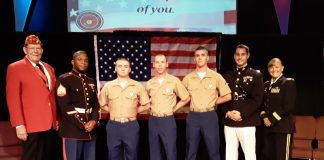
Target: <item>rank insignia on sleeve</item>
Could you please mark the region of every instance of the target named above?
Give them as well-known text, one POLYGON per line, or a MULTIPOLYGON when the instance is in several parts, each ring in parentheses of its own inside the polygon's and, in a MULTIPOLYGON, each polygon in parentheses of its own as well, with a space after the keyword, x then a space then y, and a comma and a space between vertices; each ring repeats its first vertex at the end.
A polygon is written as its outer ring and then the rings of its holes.
POLYGON ((66 95, 66 88, 62 85, 60 84, 58 88, 57 89, 57 95, 61 97, 66 95))

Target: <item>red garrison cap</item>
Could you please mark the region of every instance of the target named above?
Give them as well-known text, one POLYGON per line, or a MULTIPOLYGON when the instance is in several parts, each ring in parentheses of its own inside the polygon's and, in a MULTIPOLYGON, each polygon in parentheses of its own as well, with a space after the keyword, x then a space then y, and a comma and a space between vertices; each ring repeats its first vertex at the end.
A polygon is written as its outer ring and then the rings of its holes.
POLYGON ((39 38, 38 37, 38 36, 32 34, 26 37, 24 46, 27 46, 29 44, 38 44, 42 45, 42 44, 39 38))

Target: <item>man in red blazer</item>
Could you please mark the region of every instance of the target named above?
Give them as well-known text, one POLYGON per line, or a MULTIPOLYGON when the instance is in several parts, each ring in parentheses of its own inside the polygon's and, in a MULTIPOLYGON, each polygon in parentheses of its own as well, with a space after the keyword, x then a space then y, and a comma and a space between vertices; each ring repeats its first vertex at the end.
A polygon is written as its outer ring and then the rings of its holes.
POLYGON ((41 61, 41 59, 43 52, 42 44, 39 38, 35 35, 30 35, 26 38, 23 50, 26 56, 22 59, 12 63, 8 66, 6 80, 7 84, 6 89, 7 100, 11 122, 12 126, 16 128, 17 137, 22 140, 23 148, 23 155, 22 159, 27 160, 38 160, 53 159, 54 155, 52 154, 54 150, 56 135, 53 129, 57 129, 56 117, 55 88, 56 79, 54 69, 48 64, 41 61))

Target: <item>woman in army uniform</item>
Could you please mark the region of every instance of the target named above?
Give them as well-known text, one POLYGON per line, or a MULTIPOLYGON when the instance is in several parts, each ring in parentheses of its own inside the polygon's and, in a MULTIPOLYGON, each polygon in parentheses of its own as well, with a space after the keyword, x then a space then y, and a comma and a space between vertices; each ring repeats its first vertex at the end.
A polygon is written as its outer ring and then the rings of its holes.
POLYGON ((264 89, 264 103, 260 115, 263 120, 264 128, 263 139, 262 160, 289 160, 289 151, 291 138, 291 134, 295 132, 295 124, 294 124, 292 111, 295 105, 296 93, 296 88, 294 79, 290 78, 286 78, 283 74, 284 67, 281 60, 278 58, 274 58, 269 61, 268 66, 268 71, 271 77, 270 80, 265 82, 264 89))

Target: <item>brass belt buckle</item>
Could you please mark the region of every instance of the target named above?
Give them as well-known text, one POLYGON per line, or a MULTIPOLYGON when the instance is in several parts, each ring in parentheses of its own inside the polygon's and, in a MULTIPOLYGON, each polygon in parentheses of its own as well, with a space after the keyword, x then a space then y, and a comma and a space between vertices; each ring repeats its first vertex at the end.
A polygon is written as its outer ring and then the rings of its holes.
POLYGON ((123 123, 125 123, 126 119, 122 117, 121 119, 120 117, 120 122, 123 123))

